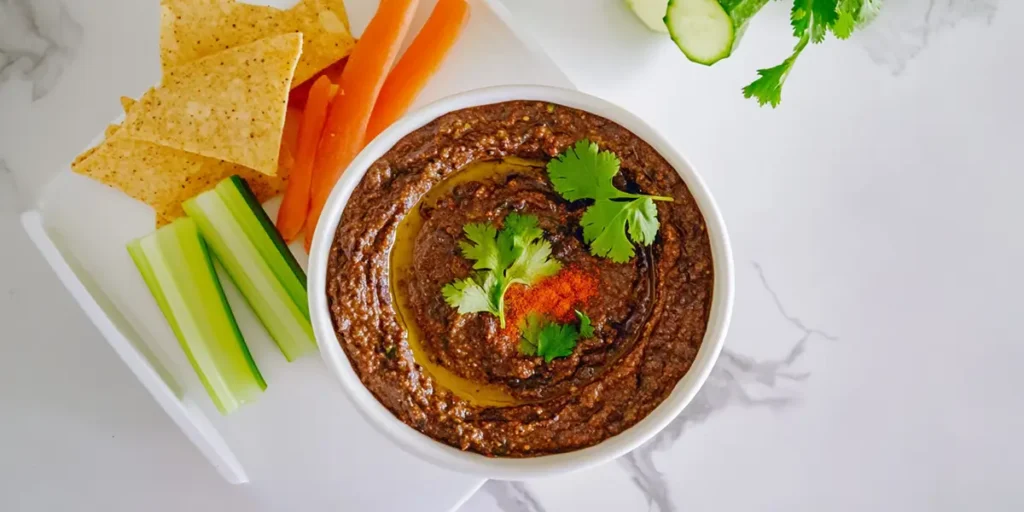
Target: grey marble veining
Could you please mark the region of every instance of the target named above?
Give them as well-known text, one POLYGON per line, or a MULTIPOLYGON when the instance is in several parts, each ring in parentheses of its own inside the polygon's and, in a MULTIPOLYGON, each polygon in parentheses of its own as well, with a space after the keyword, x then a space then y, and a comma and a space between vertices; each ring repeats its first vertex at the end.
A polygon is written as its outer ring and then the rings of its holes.
POLYGON ((74 57, 83 36, 82 26, 72 18, 65 4, 59 0, 0 0, 0 88, 9 80, 16 77, 32 81, 32 101, 42 98, 56 85, 64 70, 74 57))
POLYGON ((539 499, 529 490, 523 482, 490 480, 483 485, 482 489, 493 496, 499 508, 504 512, 546 512, 545 507, 541 504, 539 499))
POLYGON ((703 422, 716 413, 730 407, 764 407, 781 410, 799 399, 798 391, 785 388, 784 383, 799 383, 807 379, 811 373, 791 370, 803 354, 809 341, 813 339, 834 340, 838 339, 822 330, 807 327, 801 319, 788 313, 778 295, 770 285, 761 266, 754 261, 753 266, 765 291, 769 294, 780 315, 800 332, 800 336, 794 341, 786 356, 776 360, 759 360, 725 348, 707 381, 686 409, 660 434, 644 445, 623 457, 618 461, 630 475, 633 482, 646 497, 651 508, 660 512, 675 512, 680 509, 672 500, 668 483, 654 463, 654 454, 669 449, 689 426, 703 422))
POLYGON ((895 75, 902 73, 910 61, 922 51, 936 34, 967 20, 980 20, 989 24, 997 11, 998 0, 886 0, 880 15, 875 21, 853 36, 853 40, 862 46, 874 62, 887 68, 895 75))
MULTIPOLYGON (((781 410, 799 400, 799 391, 783 385, 790 382, 798 385, 809 377, 810 373, 792 370, 812 339, 835 341, 836 337, 820 329, 808 327, 800 318, 789 313, 768 281, 761 266, 753 261, 753 266, 765 291, 769 294, 779 314, 799 331, 800 335, 791 345, 785 357, 775 360, 760 360, 728 349, 724 350, 704 385, 684 411, 657 436, 632 452, 618 459, 619 465, 630 475, 630 479, 646 498, 650 509, 660 512, 675 512, 681 509, 672 499, 669 484, 654 462, 654 454, 670 449, 690 425, 702 423, 718 412, 730 407, 764 407, 781 410)), ((539 500, 522 482, 489 481, 482 488, 493 496, 500 509, 506 512, 545 512, 539 500)))

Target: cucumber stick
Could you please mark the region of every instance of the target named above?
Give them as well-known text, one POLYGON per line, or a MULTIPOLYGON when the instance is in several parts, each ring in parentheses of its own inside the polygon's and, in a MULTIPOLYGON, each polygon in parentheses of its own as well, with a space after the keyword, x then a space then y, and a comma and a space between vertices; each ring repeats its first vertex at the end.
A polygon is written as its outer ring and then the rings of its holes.
POLYGON ((664 20, 672 39, 689 60, 706 65, 711 65, 724 58, 730 56, 748 22, 769 0, 670 0, 664 20))
POLYGON ((634 13, 647 27, 653 31, 663 33, 669 32, 664 21, 667 8, 668 0, 625 0, 627 4, 634 13))
POLYGON ((253 400, 266 388, 266 384, 254 362, 234 318, 214 269, 211 257, 194 221, 188 218, 181 218, 151 234, 128 243, 127 249, 210 397, 220 412, 226 414, 253 400))
POLYGON ((306 276, 244 180, 237 176, 232 176, 218 184, 215 188, 185 202, 183 206, 190 218, 194 219, 202 235, 209 244, 214 253, 289 362, 315 350, 316 345, 311 325, 306 294, 306 276))

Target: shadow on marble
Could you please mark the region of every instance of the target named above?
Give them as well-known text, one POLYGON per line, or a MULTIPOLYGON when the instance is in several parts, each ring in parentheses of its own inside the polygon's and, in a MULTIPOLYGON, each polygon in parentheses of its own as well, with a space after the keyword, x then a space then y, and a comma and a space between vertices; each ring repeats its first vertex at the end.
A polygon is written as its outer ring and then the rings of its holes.
POLYGON ((875 63, 885 67, 894 75, 899 75, 905 70, 909 62, 924 50, 935 34, 968 20, 979 20, 990 24, 997 10, 998 0, 885 0, 884 6, 878 18, 861 31, 855 32, 852 40, 858 43, 875 63))

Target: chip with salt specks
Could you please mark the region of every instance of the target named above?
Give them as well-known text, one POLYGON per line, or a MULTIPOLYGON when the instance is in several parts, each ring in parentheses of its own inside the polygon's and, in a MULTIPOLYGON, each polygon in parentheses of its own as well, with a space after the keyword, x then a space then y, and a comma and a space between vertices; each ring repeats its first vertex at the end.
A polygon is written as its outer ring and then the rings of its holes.
POLYGON ((298 85, 329 65, 348 55, 356 42, 349 31, 347 15, 342 0, 303 0, 288 10, 247 4, 231 0, 162 0, 160 38, 161 65, 165 76, 174 67, 224 50, 271 36, 301 31, 304 39, 302 54, 295 71, 294 85, 298 85))
MULTIPOLYGON (((81 153, 72 161, 70 165, 73 170, 83 161, 90 157, 95 153, 99 146, 95 146, 87 149, 81 153)), ((110 125, 113 127, 119 127, 119 125, 110 125)), ((108 126, 108 133, 110 129, 108 126)))
POLYGON ((90 149, 72 164, 73 171, 120 190, 130 196, 151 206, 155 210, 157 226, 161 226, 185 215, 181 203, 209 189, 227 177, 237 174, 246 180, 261 203, 283 192, 286 176, 267 176, 238 165, 159 145, 125 138, 118 130, 99 146, 90 149))
POLYGON ((235 163, 269 175, 277 174, 277 164, 292 77, 302 46, 302 35, 295 33, 271 37, 224 51, 169 69, 160 88, 151 89, 130 109, 119 133, 124 137, 161 145, 235 163))

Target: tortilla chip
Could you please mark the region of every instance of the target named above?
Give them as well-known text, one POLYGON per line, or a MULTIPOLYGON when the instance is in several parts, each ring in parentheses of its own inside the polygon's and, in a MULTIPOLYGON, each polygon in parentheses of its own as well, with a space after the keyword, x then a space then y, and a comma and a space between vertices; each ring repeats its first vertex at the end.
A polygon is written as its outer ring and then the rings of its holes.
POLYGON ((124 96, 120 96, 120 100, 124 113, 127 114, 135 104, 136 100, 130 97, 124 96))
POLYGON ((153 143, 242 165, 268 175, 275 175, 293 72, 301 50, 302 40, 300 34, 286 34, 265 39, 208 56, 171 69, 165 76, 163 85, 146 93, 129 111, 120 131, 125 137, 153 143))
POLYGON ((355 42, 348 27, 347 15, 342 0, 303 0, 287 11, 272 7, 251 5, 229 0, 162 0, 161 8, 160 48, 162 69, 165 77, 175 67, 226 49, 253 42, 270 36, 298 32, 303 34, 303 51, 295 72, 293 84, 298 85, 329 65, 349 54, 355 42))
POLYGON ((90 155, 72 165, 73 171, 120 190, 132 197, 149 205, 155 210, 158 227, 185 215, 181 205, 184 201, 212 188, 218 183, 231 175, 238 174, 247 181, 257 198, 262 202, 281 193, 285 185, 284 177, 270 177, 238 165, 142 141, 116 136, 93 148, 90 155))
POLYGON ((87 149, 81 153, 72 161, 70 165, 73 171, 78 166, 85 160, 94 154, 97 150, 99 146, 94 146, 87 149))

